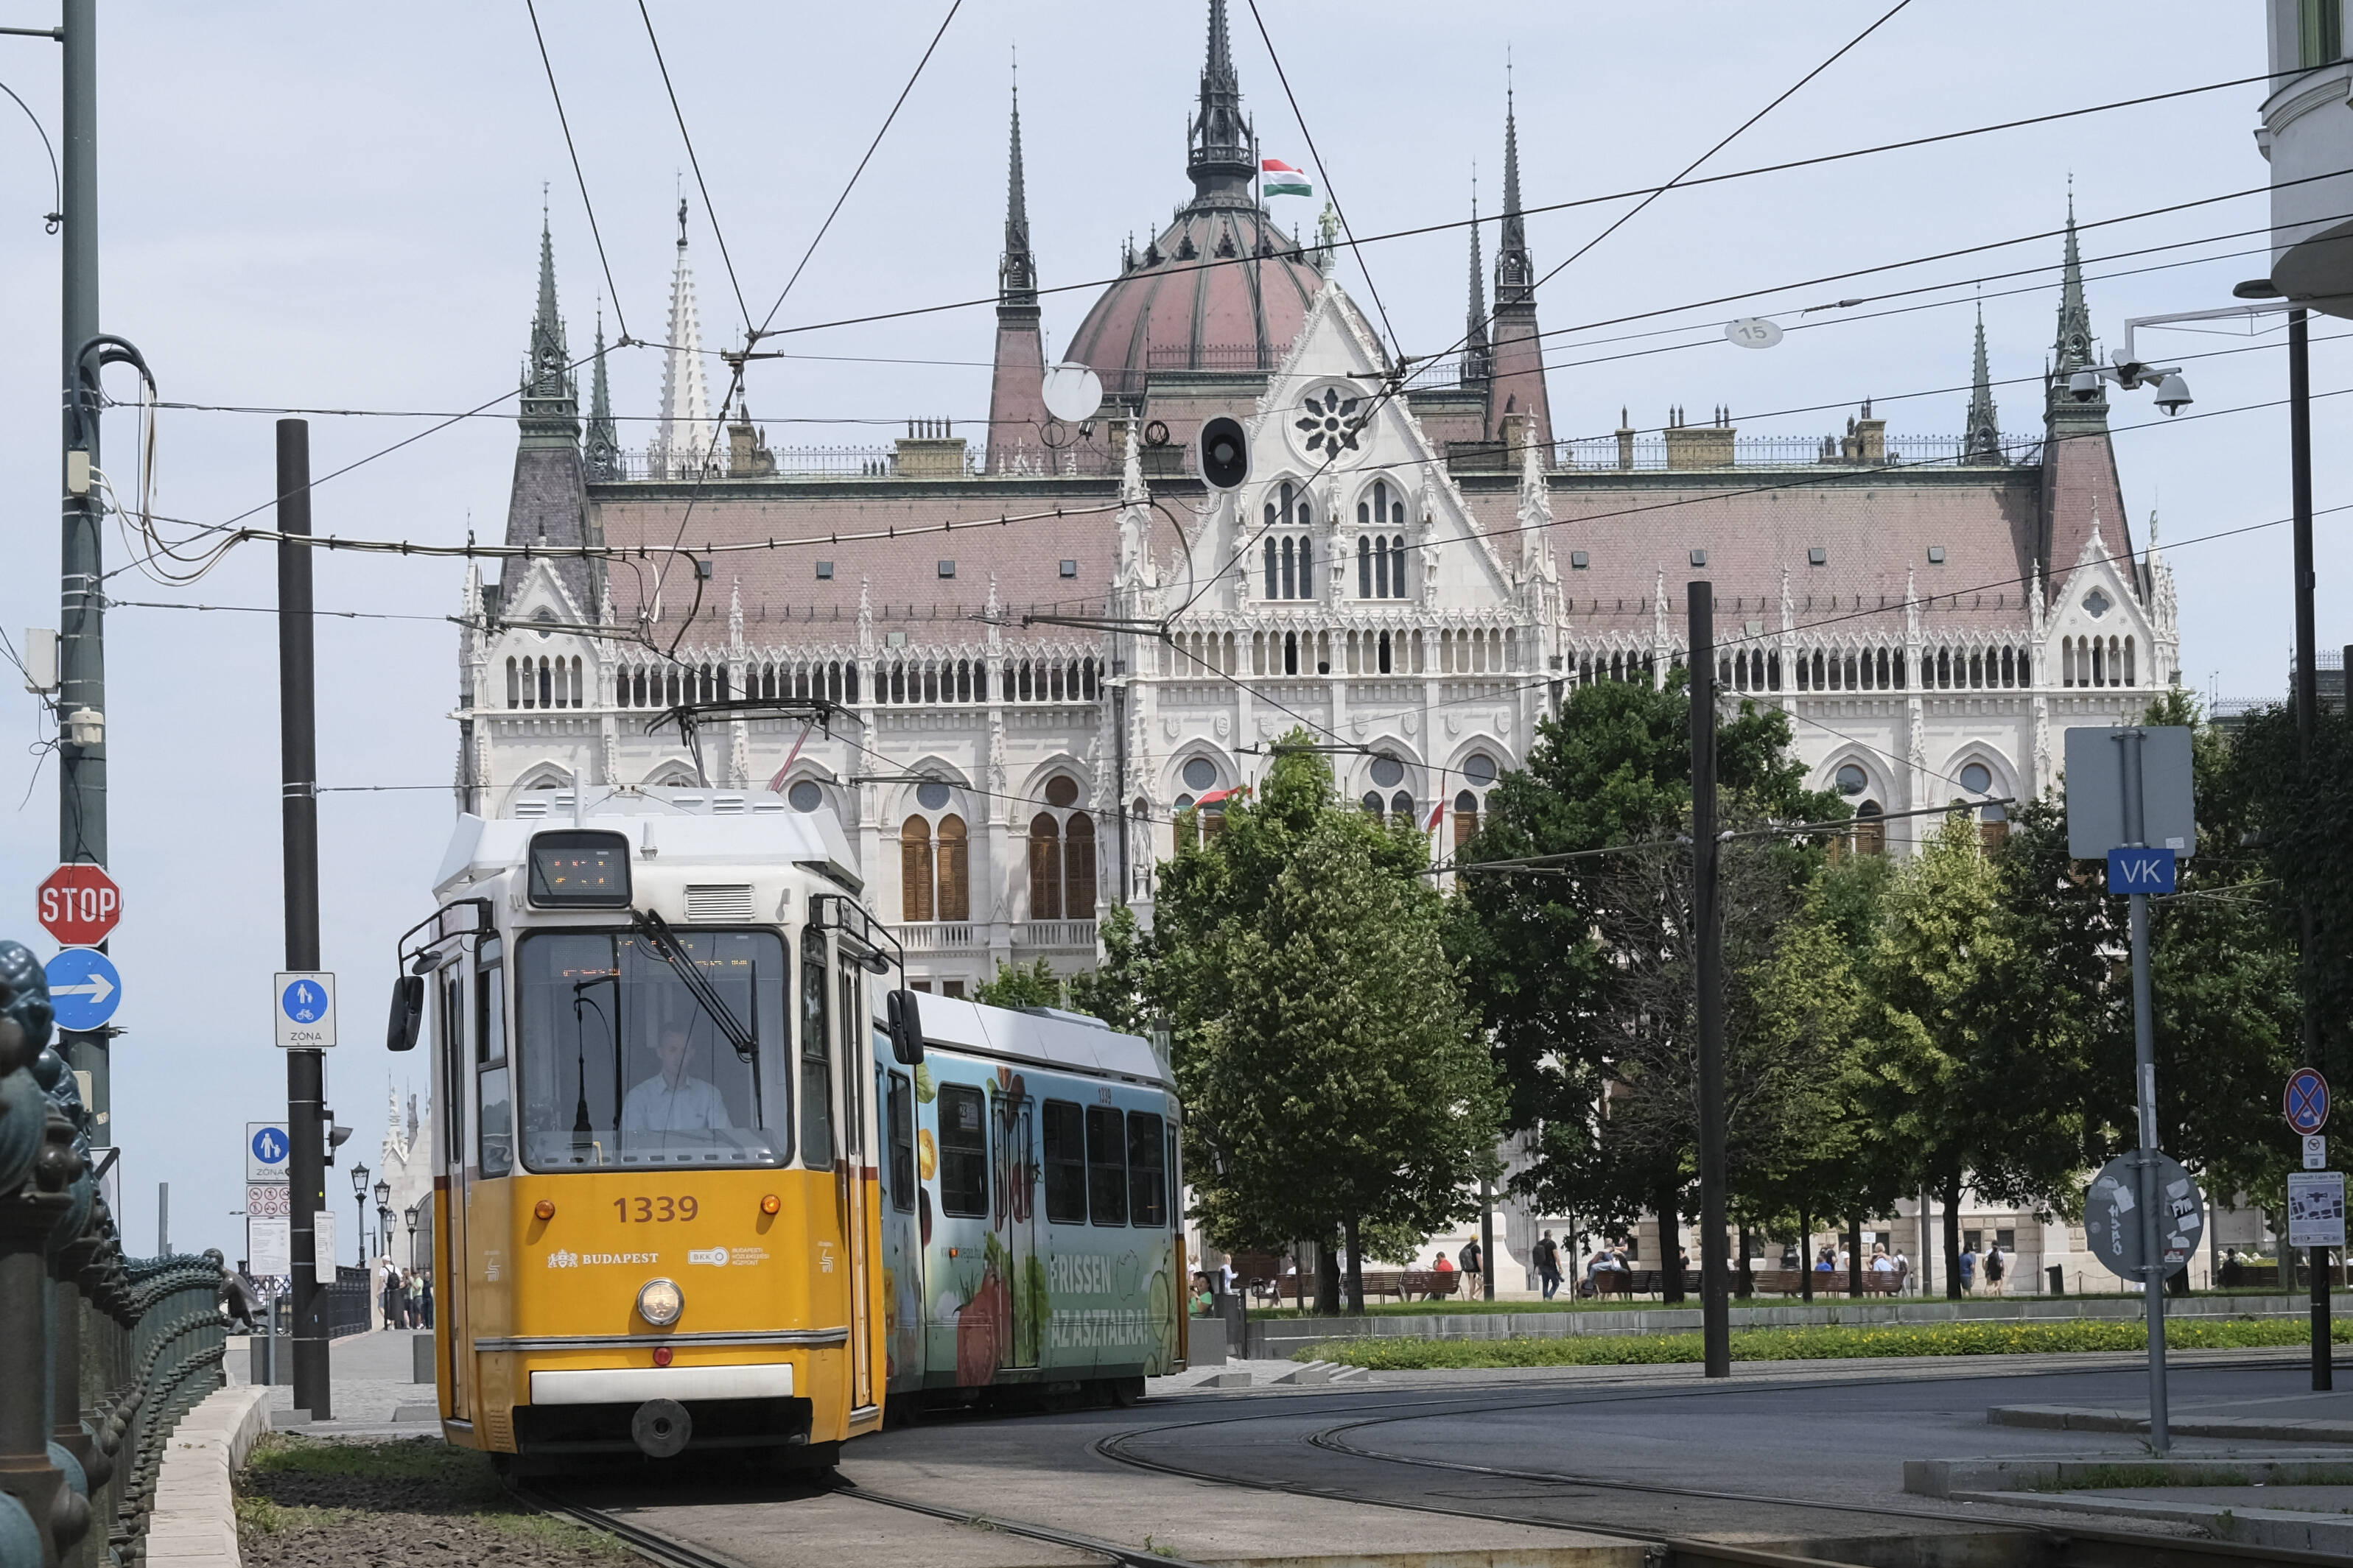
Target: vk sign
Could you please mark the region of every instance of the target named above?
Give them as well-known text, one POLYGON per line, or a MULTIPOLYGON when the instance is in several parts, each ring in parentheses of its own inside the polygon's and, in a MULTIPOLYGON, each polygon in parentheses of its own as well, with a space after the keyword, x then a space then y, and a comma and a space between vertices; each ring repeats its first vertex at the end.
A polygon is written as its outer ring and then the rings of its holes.
POLYGON ((2107 852, 2107 887, 2110 894, 2172 894, 2176 889, 2177 851, 2168 847, 2115 847, 2107 852))

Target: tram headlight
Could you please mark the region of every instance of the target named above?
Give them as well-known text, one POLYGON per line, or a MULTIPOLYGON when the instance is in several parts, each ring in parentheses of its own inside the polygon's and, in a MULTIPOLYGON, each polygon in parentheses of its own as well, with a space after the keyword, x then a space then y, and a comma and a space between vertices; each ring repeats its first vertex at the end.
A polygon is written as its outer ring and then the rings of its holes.
POLYGON ((658 1328, 666 1328, 677 1322, 683 1312, 683 1293, 672 1280, 658 1278, 644 1285, 638 1294, 636 1306, 639 1316, 649 1324, 658 1328))

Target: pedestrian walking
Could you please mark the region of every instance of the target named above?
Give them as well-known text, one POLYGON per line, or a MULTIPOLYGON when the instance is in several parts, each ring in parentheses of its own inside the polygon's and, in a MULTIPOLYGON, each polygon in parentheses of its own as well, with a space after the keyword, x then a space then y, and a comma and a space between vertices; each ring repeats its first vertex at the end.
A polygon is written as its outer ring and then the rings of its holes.
POLYGON ((1478 1240, 1474 1237, 1466 1243, 1458 1255, 1461 1268, 1464 1276, 1463 1291, 1466 1298, 1478 1294, 1484 1263, 1482 1250, 1478 1240))
POLYGON ((2008 1261, 1998 1241, 1988 1249, 1984 1261, 1985 1280, 1988 1293, 1997 1295, 2002 1294, 2007 1272, 2008 1261))
POLYGON ((1558 1247, 1550 1230, 1545 1230, 1536 1244, 1534 1253, 1543 1299, 1548 1300, 1554 1298, 1563 1280, 1558 1247))
POLYGON ((422 1327, 427 1331, 435 1328, 435 1308, 432 1278, 428 1270, 421 1275, 421 1288, 420 1291, 423 1318, 422 1327))
POLYGON ((1958 1281, 1961 1291, 1965 1295, 1973 1292, 1978 1262, 1978 1256, 1973 1247, 1966 1245, 1958 1256, 1958 1281))

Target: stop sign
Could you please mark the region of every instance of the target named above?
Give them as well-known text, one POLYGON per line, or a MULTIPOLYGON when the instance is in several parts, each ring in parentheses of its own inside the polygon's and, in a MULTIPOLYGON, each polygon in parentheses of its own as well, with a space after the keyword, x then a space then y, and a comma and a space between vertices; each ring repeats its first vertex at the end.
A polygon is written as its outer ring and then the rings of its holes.
POLYGON ((37 918, 50 935, 63 946, 94 946, 105 940, 120 920, 122 907, 120 888, 102 867, 86 863, 60 865, 37 889, 37 918))

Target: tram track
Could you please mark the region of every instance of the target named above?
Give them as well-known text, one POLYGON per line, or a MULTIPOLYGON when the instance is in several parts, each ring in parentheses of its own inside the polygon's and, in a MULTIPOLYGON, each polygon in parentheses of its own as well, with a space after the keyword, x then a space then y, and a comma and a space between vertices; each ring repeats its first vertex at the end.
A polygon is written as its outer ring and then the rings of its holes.
MULTIPOLYGON (((1574 1494, 1626 1494, 1730 1504, 1791 1514, 1830 1514, 1936 1524, 1943 1538, 2007 1537, 2013 1548, 1991 1559, 2008 1568, 2249 1568, 2259 1563, 2301 1568, 2343 1568, 2345 1558, 2327 1554, 2100 1528, 1968 1519, 1932 1510, 1802 1499, 1396 1454, 1350 1442, 1342 1435, 1403 1422, 1528 1410, 1644 1404, 1693 1397, 1692 1387, 1647 1391, 1559 1389, 1546 1396, 1497 1400, 1399 1399, 1369 1405, 1354 1400, 1347 1418, 1303 1433, 1303 1445, 1353 1460, 1430 1469, 1488 1480, 1515 1481, 1559 1489, 1563 1501, 1574 1494), (1403 1406, 1409 1413, 1367 1416, 1366 1411, 1403 1406)), ((1478 1506, 1454 1506, 1423 1496, 1405 1498, 1354 1487, 1240 1476, 1137 1453, 1134 1446, 1160 1436, 1213 1426, 1309 1419, 1321 1413, 1279 1408, 1174 1423, 1106 1436, 1091 1446, 1104 1459, 1192 1482, 1293 1494, 1404 1510, 1620 1539, 1643 1546, 1645 1563, 1663 1568, 1721 1563, 1759 1568, 1855 1568, 1851 1561, 1496 1508, 1493 1497, 1478 1506)), ((1861 1377, 1794 1379, 1749 1384, 1757 1392, 1798 1383, 1810 1389, 1871 1386, 1861 1377)), ((1956 1374, 1952 1381, 1977 1381, 1978 1373, 1956 1374)), ((1792 1530, 1799 1541, 1821 1531, 1792 1530)))

